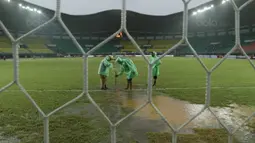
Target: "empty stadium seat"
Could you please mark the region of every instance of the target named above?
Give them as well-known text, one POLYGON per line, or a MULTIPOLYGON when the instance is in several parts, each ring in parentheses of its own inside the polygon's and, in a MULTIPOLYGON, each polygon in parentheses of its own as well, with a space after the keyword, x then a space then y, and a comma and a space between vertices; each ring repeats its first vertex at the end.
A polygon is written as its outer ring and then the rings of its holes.
POLYGON ((47 47, 46 44, 49 43, 48 40, 47 40, 43 38, 27 38, 21 41, 23 45, 24 44, 25 44, 29 50, 30 51, 33 53, 50 53, 48 54, 55 53, 47 47))

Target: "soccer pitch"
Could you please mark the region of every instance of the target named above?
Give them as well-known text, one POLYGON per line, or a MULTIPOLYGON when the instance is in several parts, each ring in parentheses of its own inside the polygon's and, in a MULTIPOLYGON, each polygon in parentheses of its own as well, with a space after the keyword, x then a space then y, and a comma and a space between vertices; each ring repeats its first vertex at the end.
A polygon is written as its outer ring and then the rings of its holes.
MULTIPOLYGON (((81 58, 61 58, 57 59, 21 59, 20 64, 20 82, 46 114, 72 99, 81 93, 83 86, 83 63, 81 58)), ((54 143, 73 142, 77 143, 84 142, 109 142, 109 126, 96 109, 90 105, 88 100, 85 97, 50 118, 50 140, 54 143)), ((160 68, 160 75, 158 79, 157 86, 153 88, 153 96, 163 95, 172 99, 176 99, 194 104, 205 104, 206 78, 206 72, 195 58, 173 58, 167 57, 162 60, 160 68)), ((254 81, 255 74, 254 70, 247 60, 241 60, 227 59, 221 66, 212 73, 211 106, 221 108, 230 107, 234 104, 238 106, 244 106, 251 109, 255 108, 255 79, 254 81)), ((22 142, 29 143, 41 142, 43 137, 43 123, 37 111, 27 99, 23 93, 19 91, 17 87, 13 86, 4 92, 0 93, 0 129, 4 131, 0 134, 0 143, 2 138, 7 140, 11 137, 22 142)), ((120 96, 130 98, 135 101, 135 96, 144 96, 146 99, 147 78, 148 72, 146 63, 143 58, 132 58, 137 67, 139 74, 133 81, 134 86, 132 91, 124 91, 126 84, 125 75, 122 76, 117 79, 117 86, 114 85, 114 73, 110 71, 110 76, 107 81, 110 91, 100 91, 100 81, 97 73, 99 64, 102 58, 89 58, 89 70, 88 68, 90 94, 111 119, 116 120, 133 110, 117 100, 115 88, 121 91, 120 96), (115 117, 116 111, 115 104, 121 104, 118 117, 115 117)), ((204 141, 211 143, 215 142, 216 137, 220 138, 217 142, 227 142, 227 133, 219 129, 208 129, 205 131, 195 128, 195 136, 189 135, 179 135, 178 140, 189 143, 204 141)), ((0 73, 0 87, 2 87, 11 81, 13 73, 12 61, 0 61, 1 68, 0 73)), ((126 142, 137 141, 138 139, 126 135, 125 121, 118 131, 119 142, 126 142)), ((149 133, 147 134, 149 142, 168 142, 168 138, 163 135, 149 133), (165 138, 166 141, 159 139, 160 137, 165 138)), ((210 69, 220 60, 217 59, 202 59, 206 66, 210 69)), ((176 107, 173 105, 171 111, 176 107)))

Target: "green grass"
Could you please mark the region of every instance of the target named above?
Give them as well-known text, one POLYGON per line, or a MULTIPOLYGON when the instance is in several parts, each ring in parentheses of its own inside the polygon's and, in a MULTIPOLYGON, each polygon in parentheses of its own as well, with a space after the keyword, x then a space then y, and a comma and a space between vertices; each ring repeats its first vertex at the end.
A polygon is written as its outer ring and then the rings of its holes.
MULTIPOLYGON (((193 134, 186 134, 188 135, 182 134, 178 135, 177 142, 184 143, 206 143, 224 143, 228 141, 228 137, 227 132, 221 129, 195 129, 195 133, 193 134)), ((149 133, 147 134, 149 141, 149 143, 171 143, 172 137, 172 135, 168 133, 149 133)), ((237 142, 236 140, 233 142, 237 142)))
MULTIPOLYGON (((45 113, 48 113, 80 94, 80 91, 66 91, 69 90, 81 90, 83 87, 83 75, 82 60, 77 58, 68 59, 48 59, 26 60, 21 60, 20 65, 20 83, 28 90, 39 90, 43 92, 32 91, 28 91, 45 113), (46 90, 60 90, 54 92, 46 90)), ((242 105, 255 106, 255 88, 242 88, 245 87, 254 87, 255 83, 254 77, 254 70, 246 60, 226 60, 212 75, 211 87, 225 87, 223 88, 212 88, 211 97, 211 106, 227 106, 232 103, 236 103, 242 105)), ((205 93, 206 79, 206 73, 196 59, 180 58, 165 58, 160 68, 161 72, 158 81, 157 88, 172 88, 161 92, 163 92, 167 95, 179 99, 188 101, 192 103, 203 104, 205 100, 205 93)), ((0 93, 0 128, 6 137, 11 136, 15 136, 25 143, 33 143, 42 142, 43 136, 43 123, 39 114, 27 99, 24 94, 18 91, 0 93)), ((94 143, 101 142, 109 142, 109 127, 106 121, 99 117, 85 117, 76 115, 72 115, 59 112, 50 118, 50 140, 54 143, 69 143, 73 142, 77 143, 84 142, 94 143)), ((138 87, 146 88, 147 80, 147 66, 145 62, 142 58, 132 58, 138 67, 139 76, 134 79, 134 86, 138 87)), ((99 63, 102 58, 91 58, 89 61, 89 89, 99 89, 99 79, 97 73, 99 63)), ((12 61, 0 61, 0 87, 4 86, 12 80, 12 61)), ((92 95, 102 108, 107 108, 109 103, 115 102, 110 95, 103 95, 92 95)), ((206 65, 210 68, 217 63, 218 59, 203 59, 206 65)), ((125 76, 118 78, 119 88, 124 88, 126 83, 125 76)), ((88 100, 85 98, 80 100, 72 106, 79 105, 88 104, 88 100)), ((108 78, 109 87, 113 89, 114 83, 113 74, 108 78)), ((19 88, 14 86, 9 89, 14 90, 19 88)), ((218 134, 221 135, 220 131, 218 134)))

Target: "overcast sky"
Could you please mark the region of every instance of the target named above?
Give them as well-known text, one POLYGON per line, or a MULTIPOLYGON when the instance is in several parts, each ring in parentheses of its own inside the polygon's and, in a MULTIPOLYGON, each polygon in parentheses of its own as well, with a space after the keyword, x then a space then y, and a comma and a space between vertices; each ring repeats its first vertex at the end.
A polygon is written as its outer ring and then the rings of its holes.
MULTIPOLYGON (((126 0, 127 2, 127 10, 129 10, 145 14, 152 15, 167 15, 182 11, 183 11, 183 4, 182 0, 126 0)), ((107 10, 116 9, 121 9, 121 1, 123 0, 62 0, 61 7, 62 5, 62 7, 61 11, 68 14, 75 15, 86 15, 95 13, 107 10)), ((28 2, 41 6, 54 10, 55 10, 56 4, 55 0, 25 0, 28 2)), ((193 8, 199 5, 213 0, 192 0, 189 5, 189 8, 193 8)))

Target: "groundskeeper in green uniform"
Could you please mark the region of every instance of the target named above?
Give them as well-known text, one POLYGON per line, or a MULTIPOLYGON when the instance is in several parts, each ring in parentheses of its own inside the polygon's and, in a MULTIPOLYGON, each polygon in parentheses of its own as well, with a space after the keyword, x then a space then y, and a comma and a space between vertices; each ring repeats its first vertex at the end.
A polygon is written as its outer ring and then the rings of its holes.
MULTIPOLYGON (((159 60, 153 65, 152 70, 152 74, 154 81, 153 86, 155 86, 157 81, 157 79, 160 74, 159 66, 161 65, 161 60, 159 60)), ((150 60, 151 63, 155 61, 158 57, 157 58, 157 54, 154 50, 154 52, 152 52, 150 60)))
POLYGON ((119 64, 120 66, 121 64, 120 72, 116 74, 116 78, 117 77, 121 75, 125 72, 127 80, 127 88, 125 89, 129 89, 132 90, 132 79, 137 76, 138 76, 138 74, 137 69, 135 65, 131 59, 118 57, 115 62, 119 64))
POLYGON ((101 89, 104 90, 108 89, 106 85, 107 78, 109 75, 109 71, 111 67, 112 69, 113 65, 111 62, 112 59, 113 61, 113 57, 111 56, 106 56, 101 62, 99 66, 98 73, 100 75, 101 83, 101 89))

